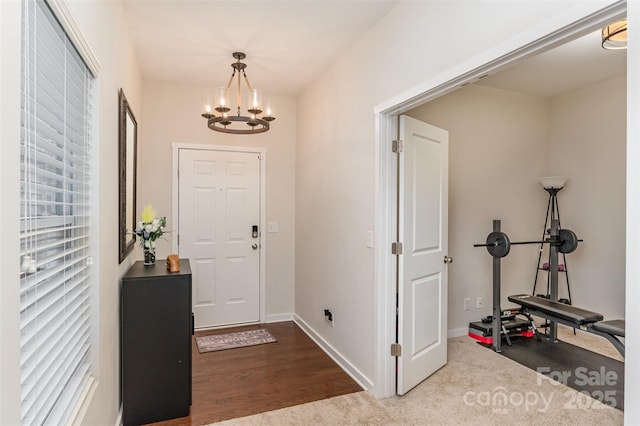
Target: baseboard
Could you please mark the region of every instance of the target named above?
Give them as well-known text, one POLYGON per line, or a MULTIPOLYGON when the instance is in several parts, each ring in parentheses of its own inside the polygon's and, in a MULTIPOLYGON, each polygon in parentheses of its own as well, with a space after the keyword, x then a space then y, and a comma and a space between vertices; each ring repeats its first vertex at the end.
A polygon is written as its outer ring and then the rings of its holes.
POLYGON ((266 315, 265 322, 268 323, 274 323, 288 321, 293 321, 295 316, 291 313, 284 313, 282 314, 276 314, 266 315))
POLYGON ((354 366, 317 333, 304 321, 297 315, 294 314, 293 321, 335 362, 355 381, 365 390, 369 390, 373 387, 373 383, 354 366))
POLYGON ((452 329, 448 330, 448 338, 452 338, 469 335, 468 334, 469 328, 458 328, 456 329, 452 329))
POLYGON ((117 418, 116 417, 116 421, 115 426, 122 426, 122 416, 123 412, 122 408, 122 404, 121 402, 117 418))

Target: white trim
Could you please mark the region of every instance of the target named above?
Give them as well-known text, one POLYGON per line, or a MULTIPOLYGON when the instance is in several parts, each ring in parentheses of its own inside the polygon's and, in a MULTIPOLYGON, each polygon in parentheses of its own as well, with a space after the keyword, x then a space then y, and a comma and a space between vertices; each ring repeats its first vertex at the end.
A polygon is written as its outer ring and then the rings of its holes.
MULTIPOLYGON (((266 251, 267 249, 265 233, 266 227, 266 155, 267 149, 259 147, 238 147, 232 146, 171 143, 172 153, 172 222, 174 225, 179 224, 178 203, 179 199, 178 182, 179 150, 183 149, 209 151, 239 152, 246 153, 255 153, 260 155, 260 236, 259 241, 260 245, 259 286, 260 299, 259 304, 259 319, 260 323, 265 323, 266 319, 266 251)), ((177 245, 179 232, 174 232, 171 237, 172 247, 172 253, 179 253, 178 244, 177 245)))
POLYGON ((280 322, 293 321, 294 319, 294 314, 292 313, 284 313, 280 314, 274 314, 266 315, 266 319, 265 322, 268 323, 276 323, 280 322))
POLYGON ((365 390, 369 390, 373 385, 372 381, 363 374, 334 348, 297 315, 295 313, 293 321, 335 362, 355 381, 365 390))
POLYGON ((267 150, 266 148, 258 147, 245 147, 233 146, 217 145, 201 144, 179 143, 173 142, 171 146, 173 150, 178 149, 187 149, 198 150, 215 151, 236 152, 251 153, 266 154, 267 150))
POLYGON ((94 394, 97 388, 98 384, 94 377, 90 377, 81 394, 75 407, 74 407, 70 416, 70 424, 75 425, 82 425, 85 416, 91 402, 94 394))
POLYGON ((22 2, 15 2, 0 1, 0 50, 2 54, 0 61, 0 144, 0 191, 4 204, 0 210, 0 257, 9 261, 3 261, 0 271, 0 298, 0 372, 0 424, 21 424, 20 324, 19 303, 20 293, 17 281, 20 271, 18 262, 9 260, 15 258, 20 242, 19 228, 20 216, 20 189, 18 183, 20 179, 20 163, 21 113, 20 109, 21 97, 21 70, 22 2))
POLYGON ((599 2, 584 2, 565 12, 555 16, 534 28, 460 64, 374 107, 374 113, 399 114, 442 96, 487 74, 493 74, 520 61, 561 45, 600 28, 604 22, 612 21, 625 16, 625 1, 619 1, 598 10, 596 6, 599 2))
POLYGON ((375 364, 376 378, 372 392, 377 398, 393 396, 395 392, 395 359, 388 356, 388 349, 395 339, 395 288, 395 268, 389 248, 394 237, 395 228, 391 224, 395 216, 395 188, 389 181, 394 178, 395 162, 388 144, 396 136, 391 132, 397 115, 444 95, 488 73, 493 73, 517 62, 567 42, 601 27, 605 23, 626 15, 626 2, 621 1, 608 5, 601 2, 583 2, 565 12, 555 16, 535 27, 461 64, 374 107, 376 127, 376 168, 375 175, 376 213, 376 237, 379 242, 375 249, 376 266, 374 279, 376 296, 374 317, 378 319, 375 331, 377 338, 375 352, 376 357, 375 364))
POLYGON ((72 13, 68 6, 67 0, 46 0, 48 5, 71 41, 95 79, 97 77, 101 66, 95 54, 81 32, 79 26, 77 25, 72 13))
POLYGON ((390 356, 390 345, 395 342, 396 324, 396 314, 395 297, 390 294, 390 285, 394 285, 393 294, 395 290, 396 268, 396 260, 390 249, 392 243, 395 239, 395 228, 393 224, 397 221, 395 205, 396 195, 395 183, 396 165, 391 148, 391 141, 395 139, 396 125, 395 120, 389 120, 387 115, 376 114, 376 155, 375 192, 376 199, 375 220, 375 240, 374 257, 375 261, 374 280, 376 330, 375 335, 375 358, 376 378, 375 385, 371 390, 376 398, 381 398, 395 395, 395 358, 390 356), (393 380, 383 379, 393 377, 393 380))
POLYGON ((640 425, 640 407, 638 403, 640 399, 640 365, 637 360, 640 353, 640 321, 635 313, 637 308, 637 302, 640 298, 640 289, 638 285, 640 281, 640 265, 637 260, 640 253, 640 170, 640 124, 638 120, 640 112, 640 37, 640 1, 629 1, 627 17, 629 25, 627 59, 627 143, 626 174, 626 286, 625 291, 626 333, 625 344, 626 360, 633 360, 625 363, 625 381, 624 398, 625 406, 624 421, 625 425, 640 425))

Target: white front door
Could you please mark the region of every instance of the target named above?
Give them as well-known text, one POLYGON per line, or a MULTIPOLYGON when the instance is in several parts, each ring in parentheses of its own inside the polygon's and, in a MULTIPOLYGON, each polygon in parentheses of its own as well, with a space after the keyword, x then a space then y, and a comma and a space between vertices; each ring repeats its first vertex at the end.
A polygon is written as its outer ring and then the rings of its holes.
POLYGON ((179 149, 179 198, 178 208, 179 224, 179 253, 181 258, 189 258, 192 270, 193 311, 195 316, 195 327, 200 328, 260 321, 260 286, 259 282, 260 254, 259 222, 260 218, 260 158, 258 153, 184 149, 179 149))
POLYGON ((444 261, 448 247, 448 132, 406 116, 400 116, 400 135, 404 145, 403 151, 400 155, 399 180, 399 235, 404 248, 398 263, 399 281, 398 292, 398 332, 401 354, 398 360, 397 393, 403 395, 445 364, 447 360, 447 267, 444 261))

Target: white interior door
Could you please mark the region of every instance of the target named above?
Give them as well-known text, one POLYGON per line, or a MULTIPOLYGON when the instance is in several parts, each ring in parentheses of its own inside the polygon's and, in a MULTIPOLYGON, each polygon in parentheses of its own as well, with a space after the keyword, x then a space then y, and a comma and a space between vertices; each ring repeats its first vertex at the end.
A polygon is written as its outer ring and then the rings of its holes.
POLYGON ((193 310, 195 317, 195 327, 200 328, 260 321, 260 295, 260 236, 253 233, 254 227, 259 227, 260 213, 260 158, 258 153, 179 149, 179 202, 178 206, 179 226, 179 257, 189 258, 192 270, 193 300, 193 310))
POLYGON ((398 338, 402 349, 398 362, 397 393, 403 395, 445 364, 447 359, 447 267, 444 261, 448 248, 448 132, 406 116, 400 116, 400 135, 404 145, 399 164, 399 235, 403 244, 403 251, 398 262, 399 286, 398 338))

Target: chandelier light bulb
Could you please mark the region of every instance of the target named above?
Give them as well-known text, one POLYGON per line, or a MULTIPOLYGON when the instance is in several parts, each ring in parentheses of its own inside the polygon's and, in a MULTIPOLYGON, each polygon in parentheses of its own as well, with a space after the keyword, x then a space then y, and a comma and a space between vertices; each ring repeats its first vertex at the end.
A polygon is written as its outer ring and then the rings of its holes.
POLYGON ((217 107, 214 109, 220 113, 224 113, 229 111, 231 109, 226 106, 226 98, 225 100, 226 92, 226 88, 222 87, 218 89, 216 98, 217 102, 217 107))
POLYGON ((228 116, 227 112, 223 113, 220 121, 220 124, 226 127, 232 123, 233 122, 229 120, 228 116))
POLYGON ((248 104, 247 102, 248 107, 247 111, 255 116, 256 114, 260 114, 262 111, 262 94, 260 90, 256 89, 250 89, 248 97, 248 104))
POLYGON ((204 97, 203 102, 203 110, 202 117, 209 119, 215 116, 212 112, 211 99, 211 97, 212 96, 208 95, 204 97))
POLYGON ((274 110, 272 99, 268 98, 265 103, 265 112, 263 116, 263 120, 265 120, 269 122, 275 120, 275 108, 274 110))

